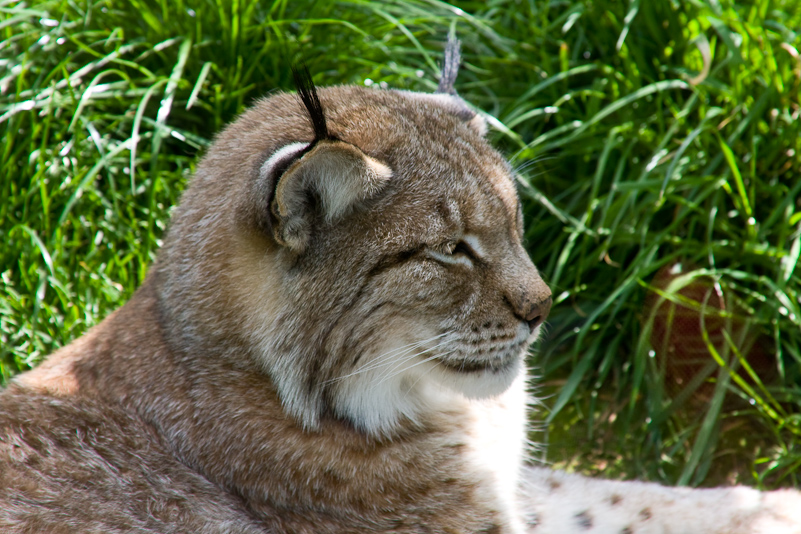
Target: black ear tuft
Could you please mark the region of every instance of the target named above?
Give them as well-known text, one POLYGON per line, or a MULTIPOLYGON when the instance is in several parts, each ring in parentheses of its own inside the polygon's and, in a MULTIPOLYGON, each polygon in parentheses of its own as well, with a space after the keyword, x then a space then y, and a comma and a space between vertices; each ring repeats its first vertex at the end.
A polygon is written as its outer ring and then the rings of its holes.
POLYGON ((458 73, 461 60, 460 49, 460 41, 450 32, 445 48, 440 80, 437 88, 436 93, 443 93, 451 95, 457 95, 454 86, 458 73))
POLYGON ((315 142, 322 140, 335 138, 329 132, 327 127, 325 115, 315 87, 307 67, 303 64, 299 67, 293 65, 292 70, 294 80, 298 94, 307 111, 314 130, 315 142))

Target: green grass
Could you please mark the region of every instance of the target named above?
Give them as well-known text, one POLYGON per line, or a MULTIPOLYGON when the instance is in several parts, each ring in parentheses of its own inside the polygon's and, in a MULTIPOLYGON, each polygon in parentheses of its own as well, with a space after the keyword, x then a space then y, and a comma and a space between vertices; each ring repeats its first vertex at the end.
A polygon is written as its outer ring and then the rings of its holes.
POLYGON ((0 2, 0 336, 0 372, 4 379, 30 367, 120 306, 142 280, 179 193, 215 132, 258 97, 278 88, 291 89, 290 65, 304 59, 320 85, 351 83, 430 91, 436 86, 437 67, 448 30, 454 29, 463 42, 464 65, 456 88, 497 126, 492 137, 521 173, 520 188, 526 203, 528 249, 556 295, 547 335, 531 361, 538 371, 545 407, 537 439, 549 438, 548 460, 569 469, 695 485, 736 481, 764 487, 796 485, 801 456, 801 273, 797 267, 801 250, 800 10, 794 0, 710 1, 516 1, 458 2, 458 8, 436 1, 340 2, 208 0, 191 3, 165 0, 0 2), (681 355, 689 352, 699 361, 682 366, 681 355))

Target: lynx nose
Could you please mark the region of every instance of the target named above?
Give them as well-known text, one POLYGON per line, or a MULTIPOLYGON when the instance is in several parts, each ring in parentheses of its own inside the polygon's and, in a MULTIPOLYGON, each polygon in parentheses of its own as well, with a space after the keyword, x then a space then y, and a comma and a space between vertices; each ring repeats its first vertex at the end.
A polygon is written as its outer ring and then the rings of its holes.
POLYGON ((520 320, 526 322, 532 332, 544 322, 550 311, 552 303, 552 294, 550 288, 546 284, 522 247, 518 247, 518 253, 506 265, 507 285, 504 291, 505 300, 510 305, 512 313, 520 320))
POLYGON ((532 306, 525 319, 529 325, 531 332, 532 332, 545 321, 550 311, 552 304, 552 299, 550 295, 546 298, 541 300, 532 306))
POLYGON ((531 282, 529 286, 522 288, 521 287, 517 293, 507 292, 507 300, 511 305, 513 313, 521 320, 525 321, 529 326, 531 333, 546 320, 552 305, 552 300, 551 291, 534 270, 532 265, 532 271, 531 282))

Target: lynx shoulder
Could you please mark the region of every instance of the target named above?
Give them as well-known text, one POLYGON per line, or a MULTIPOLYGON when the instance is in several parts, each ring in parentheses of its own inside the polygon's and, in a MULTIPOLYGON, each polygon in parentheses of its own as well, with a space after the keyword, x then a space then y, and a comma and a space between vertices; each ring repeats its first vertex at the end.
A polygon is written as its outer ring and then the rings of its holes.
POLYGON ((4 532, 407 532, 491 533, 552 532, 797 532, 801 502, 795 493, 763 494, 741 488, 703 493, 644 485, 596 481, 525 467, 527 383, 523 357, 550 309, 550 293, 522 246, 522 217, 510 165, 483 139, 484 123, 457 96, 336 87, 317 90, 301 82, 300 95, 278 94, 258 103, 217 136, 176 210, 163 247, 145 282, 128 303, 80 339, 55 353, 37 369, 18 377, 0 397, 0 529, 4 532), (697 517, 700 502, 708 503, 713 516, 697 517))

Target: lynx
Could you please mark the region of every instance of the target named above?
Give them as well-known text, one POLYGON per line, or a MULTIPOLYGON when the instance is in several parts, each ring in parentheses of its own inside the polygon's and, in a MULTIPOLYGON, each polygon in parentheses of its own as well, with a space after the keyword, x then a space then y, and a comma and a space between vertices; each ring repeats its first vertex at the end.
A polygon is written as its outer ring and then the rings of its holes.
POLYGON ((538 335, 551 306, 550 292, 522 246, 522 214, 510 166, 484 139, 486 125, 443 80, 440 93, 430 94, 342 86, 317 90, 301 73, 298 94, 281 93, 259 102, 216 137, 177 207, 163 247, 144 284, 126 304, 78 340, 54 353, 39 367, 16 378, 0 397, 0 531, 8 533, 140 532, 261 533, 393 532, 404 533, 801 533, 801 497, 793 491, 761 493, 745 488, 694 490, 586 479, 526 465, 527 381, 523 355, 538 335))

